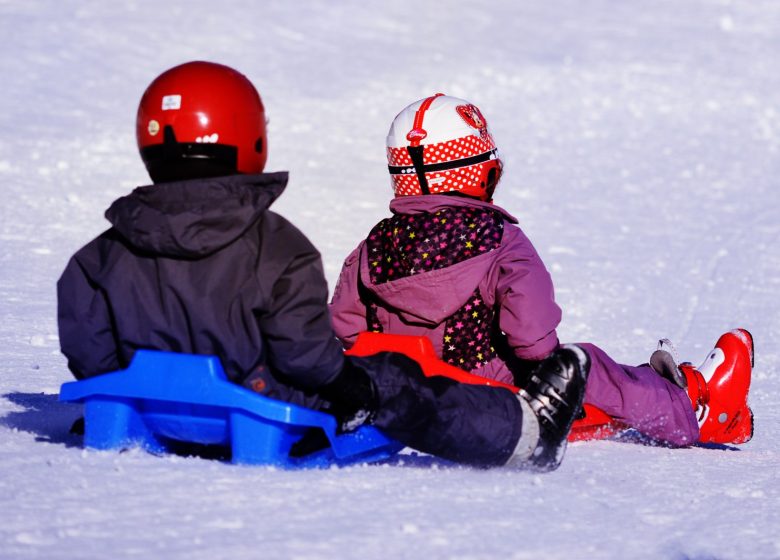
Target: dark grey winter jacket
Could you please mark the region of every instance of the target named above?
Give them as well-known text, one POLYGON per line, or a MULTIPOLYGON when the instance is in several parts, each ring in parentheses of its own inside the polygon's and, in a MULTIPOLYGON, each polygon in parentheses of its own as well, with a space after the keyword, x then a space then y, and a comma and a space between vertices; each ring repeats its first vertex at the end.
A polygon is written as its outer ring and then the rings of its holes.
POLYGON ((305 397, 293 388, 308 392, 332 380, 343 367, 342 350, 331 330, 327 306, 327 289, 319 253, 297 228, 267 207, 282 193, 287 181, 287 172, 247 176, 241 175, 141 187, 114 202, 105 215, 114 226, 73 255, 57 285, 60 344, 73 374, 79 379, 126 367, 138 347, 219 356, 230 380, 253 387, 270 396, 298 403, 305 397))

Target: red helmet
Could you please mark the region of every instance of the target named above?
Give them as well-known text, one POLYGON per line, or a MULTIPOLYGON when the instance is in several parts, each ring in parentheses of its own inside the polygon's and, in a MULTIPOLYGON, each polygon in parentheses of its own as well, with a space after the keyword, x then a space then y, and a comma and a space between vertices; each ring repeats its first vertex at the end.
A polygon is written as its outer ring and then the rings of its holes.
POLYGON ((176 66, 159 75, 146 89, 139 104, 136 126, 137 141, 141 156, 153 181, 158 182, 244 173, 262 173, 267 157, 266 121, 263 103, 256 89, 244 75, 229 67, 211 62, 195 61, 176 66))
POLYGON ((410 104, 398 114, 392 123, 387 139, 388 166, 396 197, 403 196, 451 192, 477 198, 486 201, 491 200, 496 186, 501 177, 502 165, 494 140, 488 130, 486 121, 479 109, 468 101, 440 94, 410 104))

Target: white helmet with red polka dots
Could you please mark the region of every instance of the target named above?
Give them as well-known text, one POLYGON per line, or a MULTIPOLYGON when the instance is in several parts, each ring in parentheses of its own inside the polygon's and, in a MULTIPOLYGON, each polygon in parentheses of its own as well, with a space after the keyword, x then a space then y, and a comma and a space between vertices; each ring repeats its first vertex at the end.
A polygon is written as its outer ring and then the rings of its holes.
POLYGON ((496 186, 501 176, 502 166, 494 140, 488 130, 486 121, 479 109, 468 101, 440 94, 411 103, 397 115, 392 124, 387 139, 388 166, 396 197, 428 194, 457 193, 487 201, 491 200, 496 186))

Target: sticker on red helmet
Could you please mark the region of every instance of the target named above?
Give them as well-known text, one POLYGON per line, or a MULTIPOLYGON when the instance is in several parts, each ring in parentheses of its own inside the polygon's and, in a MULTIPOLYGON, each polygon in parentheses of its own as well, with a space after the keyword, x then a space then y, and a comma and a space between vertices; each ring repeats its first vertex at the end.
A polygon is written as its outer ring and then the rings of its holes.
POLYGON ((486 129, 487 124, 479 109, 475 106, 471 104, 466 105, 460 105, 456 107, 457 112, 467 125, 480 131, 486 129))
POLYGON ((160 126, 158 121, 154 120, 150 120, 148 124, 147 129, 148 133, 152 136, 154 136, 158 134, 160 130, 160 126))
POLYGON ((162 97, 162 110, 177 110, 181 108, 181 95, 167 95, 162 97))
POLYGON ((212 133, 214 134, 208 135, 200 136, 196 138, 196 143, 217 143, 219 138, 219 134, 217 133, 212 133))

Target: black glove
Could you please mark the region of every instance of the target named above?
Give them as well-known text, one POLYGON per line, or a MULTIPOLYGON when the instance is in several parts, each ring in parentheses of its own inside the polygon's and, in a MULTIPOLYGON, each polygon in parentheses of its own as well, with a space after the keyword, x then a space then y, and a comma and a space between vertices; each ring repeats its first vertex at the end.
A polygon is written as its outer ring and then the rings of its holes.
POLYGON ((519 358, 513 355, 508 359, 506 361, 507 366, 512 374, 513 378, 513 384, 518 387, 523 388, 527 386, 530 380, 532 374, 540 364, 542 360, 528 360, 519 358))
POLYGON ((376 386, 366 371, 351 361, 350 357, 345 356, 344 364, 341 371, 333 381, 322 387, 318 391, 321 396, 332 404, 328 411, 335 416, 339 425, 339 432, 351 431, 365 424, 370 424, 376 415, 379 404, 376 386))

